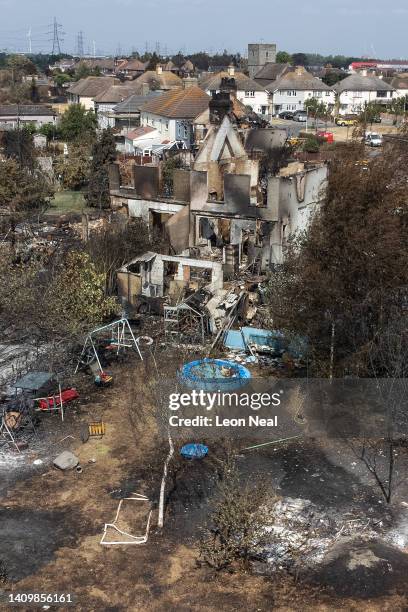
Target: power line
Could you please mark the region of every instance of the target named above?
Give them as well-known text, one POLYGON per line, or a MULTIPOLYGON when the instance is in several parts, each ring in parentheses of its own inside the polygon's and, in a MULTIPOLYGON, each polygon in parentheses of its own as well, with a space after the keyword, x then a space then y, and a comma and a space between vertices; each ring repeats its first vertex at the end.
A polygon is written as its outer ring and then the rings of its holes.
POLYGON ((77 40, 77 52, 79 57, 82 58, 84 55, 84 36, 83 31, 81 31, 78 33, 77 40))
POLYGON ((52 51, 52 55, 58 54, 59 56, 61 53, 61 47, 63 40, 63 36, 64 32, 62 30, 62 25, 58 23, 55 17, 54 18, 53 24, 50 26, 54 29, 49 33, 53 35, 52 43, 53 41, 52 51))

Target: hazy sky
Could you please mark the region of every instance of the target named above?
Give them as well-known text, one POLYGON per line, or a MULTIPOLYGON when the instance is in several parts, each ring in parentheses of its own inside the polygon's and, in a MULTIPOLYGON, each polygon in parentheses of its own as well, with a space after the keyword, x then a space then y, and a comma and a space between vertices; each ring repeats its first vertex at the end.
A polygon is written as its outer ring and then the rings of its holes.
POLYGON ((75 49, 77 34, 81 29, 84 33, 85 52, 92 49, 94 40, 98 51, 113 52, 121 48, 122 52, 146 49, 146 42, 153 51, 159 41, 161 51, 171 53, 183 48, 186 52, 200 50, 215 51, 225 49, 244 52, 248 42, 276 42, 280 50, 299 51, 354 55, 367 55, 388 58, 408 58, 407 38, 408 14, 408 0, 395 0, 388 2, 381 0, 166 0, 0 0, 0 49, 28 50, 28 30, 31 25, 32 51, 50 51, 53 46, 47 31, 55 15, 65 32, 63 49, 69 53, 75 49))

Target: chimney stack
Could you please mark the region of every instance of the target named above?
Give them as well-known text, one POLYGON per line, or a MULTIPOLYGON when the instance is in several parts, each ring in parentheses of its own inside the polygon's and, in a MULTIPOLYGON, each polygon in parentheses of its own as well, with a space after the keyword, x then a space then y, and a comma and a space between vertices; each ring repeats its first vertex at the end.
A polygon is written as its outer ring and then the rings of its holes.
POLYGON ((157 75, 161 75, 163 71, 163 68, 161 64, 157 64, 156 69, 156 71, 157 75))
POLYGON ((183 79, 183 88, 186 89, 193 87, 198 85, 198 79, 196 78, 191 77, 187 77, 183 79))
POLYGON ((142 96, 146 96, 149 92, 150 91, 149 84, 147 82, 143 82, 142 85, 141 90, 141 94, 142 96))
POLYGON ((236 93, 236 86, 235 79, 231 78, 223 78, 221 82, 219 93, 214 92, 209 103, 210 123, 214 125, 220 125, 225 116, 230 113, 233 107, 233 98, 236 93))
POLYGON ((235 75, 235 69, 234 64, 233 66, 232 64, 228 66, 228 73, 229 77, 234 77, 235 75))

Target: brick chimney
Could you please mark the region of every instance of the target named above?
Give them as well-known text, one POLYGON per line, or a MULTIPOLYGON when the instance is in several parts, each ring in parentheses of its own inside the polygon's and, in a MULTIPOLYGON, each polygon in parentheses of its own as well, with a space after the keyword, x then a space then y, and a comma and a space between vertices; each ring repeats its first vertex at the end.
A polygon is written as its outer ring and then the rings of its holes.
POLYGON ((156 73, 157 75, 161 75, 163 71, 163 68, 161 64, 157 64, 156 69, 156 73))
POLYGON ((198 85, 198 79, 196 78, 191 77, 187 77, 183 79, 183 88, 186 89, 193 87, 198 85))
POLYGON ((229 77, 234 77, 235 75, 235 69, 234 65, 230 64, 228 67, 228 73, 229 77))
POLYGON ((226 114, 230 113, 233 107, 233 98, 236 97, 237 86, 234 78, 228 78, 224 77, 221 81, 219 93, 213 92, 209 105, 210 119, 210 123, 214 125, 220 125, 226 114))

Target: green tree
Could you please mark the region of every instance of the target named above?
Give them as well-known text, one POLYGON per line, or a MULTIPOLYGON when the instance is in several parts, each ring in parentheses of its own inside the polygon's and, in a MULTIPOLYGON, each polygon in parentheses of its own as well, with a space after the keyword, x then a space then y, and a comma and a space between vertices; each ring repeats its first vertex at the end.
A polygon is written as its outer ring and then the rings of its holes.
POLYGON ((370 103, 365 103, 364 107, 362 111, 359 116, 359 122, 363 129, 365 131, 369 125, 372 126, 376 118, 380 116, 383 111, 383 107, 375 102, 368 102, 370 103))
POLYGON ((37 69, 33 63, 30 59, 23 55, 12 55, 7 58, 7 66, 11 73, 11 78, 13 83, 17 83, 22 81, 23 76, 31 75, 37 73, 37 69))
POLYGON ((116 159, 117 154, 115 138, 112 130, 108 128, 101 133, 93 146, 92 153, 92 160, 90 170, 88 190, 86 197, 89 206, 100 208, 108 208, 110 204, 108 165, 116 159))
POLYGON ((9 159, 0 163, 0 206, 6 208, 13 219, 17 220, 26 216, 33 212, 39 212, 49 207, 50 200, 54 194, 54 190, 47 178, 38 170, 31 170, 26 167, 22 166, 14 159, 9 159))
POLYGON ((308 113, 311 117, 315 119, 315 126, 317 131, 318 123, 318 119, 323 119, 327 120, 329 114, 329 110, 326 104, 322 101, 313 97, 306 100, 304 104, 305 108, 307 109, 308 113))
POLYGON ((79 138, 91 138, 95 136, 97 124, 96 114, 91 110, 87 111, 83 105, 77 104, 71 104, 61 118, 60 125, 61 134, 63 138, 68 141, 73 141, 79 138))
POLYGON ((346 72, 342 73, 332 70, 330 70, 326 72, 325 76, 323 76, 322 80, 327 86, 331 87, 342 80, 347 77, 347 73, 346 72))
POLYGON ((41 126, 38 131, 45 136, 46 136, 49 141, 52 140, 57 140, 61 139, 62 135, 59 126, 56 125, 52 123, 48 123, 41 125, 41 126))
POLYGON ((398 122, 398 118, 404 116, 408 107, 407 97, 403 96, 405 97, 394 98, 390 104, 388 108, 389 112, 391 112, 394 116, 394 124, 396 125, 398 122))
POLYGON ((54 167, 55 172, 61 183, 64 188, 75 190, 80 189, 86 185, 89 179, 91 150, 89 143, 77 141, 69 144, 67 156, 59 156, 55 162, 54 167))
POLYGON ((316 153, 320 150, 320 145, 318 139, 314 136, 310 135, 306 140, 303 145, 303 151, 310 153, 316 153))
POLYGON ((105 297, 105 274, 98 273, 88 254, 84 252, 72 251, 63 260, 47 291, 47 302, 49 302, 51 314, 55 327, 63 333, 78 335, 118 312, 118 303, 115 297, 105 297))
POLYGON ((278 51, 276 55, 276 62, 279 63, 292 63, 293 58, 292 57, 288 52, 284 51, 278 51))
POLYGON ((294 53, 296 54, 292 54, 292 61, 293 65, 298 66, 306 66, 308 63, 308 58, 306 54, 304 53, 294 53))
POLYGON ((61 88, 63 85, 72 81, 72 77, 69 75, 65 73, 59 73, 54 75, 54 81, 57 86, 61 88))
POLYGON ((371 360, 367 352, 374 338, 380 336, 392 313, 399 309, 403 312, 408 284, 408 258, 407 254, 408 232, 406 196, 407 168, 407 152, 388 150, 386 158, 378 157, 363 165, 359 163, 364 153, 363 145, 353 145, 340 148, 330 170, 327 197, 319 212, 314 217, 308 230, 289 243, 282 268, 274 274, 270 284, 271 315, 275 325, 305 337, 309 338, 311 371, 318 375, 328 375, 330 371, 340 376, 345 374, 372 375, 371 360))

